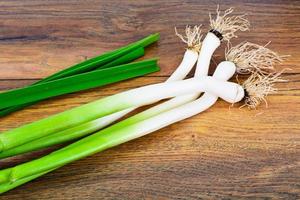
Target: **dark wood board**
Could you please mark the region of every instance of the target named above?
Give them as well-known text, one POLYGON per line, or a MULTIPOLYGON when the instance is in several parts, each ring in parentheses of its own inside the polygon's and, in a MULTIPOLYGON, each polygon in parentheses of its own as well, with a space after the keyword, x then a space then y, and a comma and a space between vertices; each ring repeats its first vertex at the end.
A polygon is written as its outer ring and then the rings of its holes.
MULTIPOLYGON (((50 115, 130 88, 163 81, 172 73, 182 58, 185 47, 174 34, 174 26, 182 29, 187 25, 203 24, 203 31, 209 30, 208 13, 215 12, 216 5, 220 4, 222 9, 235 7, 235 13, 240 14, 246 13, 251 23, 251 31, 238 34, 239 38, 232 40, 233 45, 245 40, 261 44, 272 41, 269 47, 282 54, 291 55, 281 68, 292 68, 283 75, 290 82, 278 84, 279 92, 268 98, 269 108, 260 107, 255 111, 233 107, 220 100, 210 109, 201 114, 170 126, 147 136, 73 163, 2 195, 0 199, 142 199, 238 199, 242 198, 257 199, 300 199, 300 29, 300 1, 269 0, 251 1, 242 0, 212 1, 183 1, 175 0, 157 1, 145 0, 135 1, 97 0, 77 1, 7 0, 0 3, 0 90, 6 90, 27 85, 37 80, 85 59, 134 41, 153 32, 158 32, 162 35, 159 42, 147 49, 145 58, 156 56, 160 58, 161 71, 144 77, 122 82, 105 87, 68 95, 44 101, 0 120, 0 132, 46 117, 50 115)), ((0 161, 0 169, 39 156, 44 152, 39 152, 32 155, 26 155, 0 161)), ((215 54, 210 73, 214 70, 216 64, 224 59, 224 44, 215 54)))

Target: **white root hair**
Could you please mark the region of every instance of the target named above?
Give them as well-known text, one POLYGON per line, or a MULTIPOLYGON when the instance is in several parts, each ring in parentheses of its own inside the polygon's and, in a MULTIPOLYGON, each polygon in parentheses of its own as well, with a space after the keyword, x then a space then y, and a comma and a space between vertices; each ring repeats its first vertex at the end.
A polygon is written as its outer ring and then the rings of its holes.
POLYGON ((247 107, 250 109, 254 109, 263 102, 265 103, 266 107, 268 107, 268 104, 266 98, 267 95, 276 93, 277 92, 277 88, 275 87, 275 83, 280 82, 285 82, 287 81, 279 77, 283 72, 284 70, 280 71, 282 72, 268 74, 268 75, 261 74, 257 72, 253 73, 242 85, 245 90, 245 92, 244 105, 240 107, 247 107))
POLYGON ((274 65, 282 63, 283 59, 286 56, 281 56, 279 55, 275 52, 265 47, 270 43, 268 43, 264 46, 248 42, 243 42, 229 49, 230 50, 225 51, 225 57, 227 61, 230 61, 236 64, 237 69, 237 73, 242 74, 247 74, 251 73, 258 72, 262 74, 266 74, 271 72, 275 70, 274 65))
POLYGON ((216 11, 216 17, 217 18, 213 19, 211 13, 209 13, 210 21, 210 25, 212 29, 218 31, 222 36, 225 41, 229 42, 231 38, 237 37, 235 33, 237 32, 235 31, 245 31, 249 30, 250 24, 250 23, 246 18, 245 20, 245 15, 231 16, 227 16, 229 15, 233 12, 233 8, 230 8, 224 11, 224 13, 222 16, 219 8, 219 4, 216 11))
POLYGON ((183 42, 187 44, 188 48, 189 49, 194 51, 199 52, 201 47, 201 41, 202 37, 201 28, 202 25, 191 27, 192 26, 187 25, 185 29, 185 36, 182 35, 177 32, 177 28, 175 26, 175 33, 183 42))

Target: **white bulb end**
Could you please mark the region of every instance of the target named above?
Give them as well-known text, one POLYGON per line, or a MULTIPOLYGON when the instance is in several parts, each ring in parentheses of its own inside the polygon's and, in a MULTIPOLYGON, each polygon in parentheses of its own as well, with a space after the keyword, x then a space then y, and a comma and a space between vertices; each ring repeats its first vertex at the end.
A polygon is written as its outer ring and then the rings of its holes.
POLYGON ((229 61, 224 61, 220 63, 217 67, 214 73, 214 77, 217 79, 222 80, 227 80, 231 78, 235 73, 236 71, 236 67, 234 63, 229 61))

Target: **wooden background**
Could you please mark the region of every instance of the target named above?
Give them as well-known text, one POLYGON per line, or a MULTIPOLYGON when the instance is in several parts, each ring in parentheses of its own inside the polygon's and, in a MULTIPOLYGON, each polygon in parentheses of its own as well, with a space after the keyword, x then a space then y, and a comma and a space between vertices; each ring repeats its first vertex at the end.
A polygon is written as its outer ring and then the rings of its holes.
MULTIPOLYGON (((160 56, 161 71, 145 77, 123 82, 99 89, 94 89, 45 101, 22 111, 0 119, 0 130, 3 131, 91 101, 99 98, 142 85, 164 81, 172 72, 180 61, 185 47, 174 34, 174 25, 182 29, 186 25, 204 24, 204 30, 208 30, 208 12, 213 12, 219 2, 222 9, 234 6, 237 14, 247 13, 252 26, 250 32, 240 33, 238 39, 232 40, 233 45, 245 40, 261 44, 272 41, 269 47, 283 54, 292 55, 280 68, 288 67, 294 70, 285 72, 284 76, 290 82, 278 85, 279 93, 269 97, 269 109, 262 106, 256 111, 234 108, 229 109, 230 105, 222 101, 218 101, 215 106, 202 114, 168 127, 144 137, 71 164, 1 196, 0 199, 178 199, 230 199, 235 198, 300 199, 300 27, 300 1, 277 0, 241 1, 234 0, 222 1, 183 1, 177 0, 155 1, 151 0, 131 1, 104 0, 100 1, 77 1, 7 0, 0 2, 0 90, 6 90, 27 85, 55 72, 85 59, 126 44, 154 32, 161 32, 161 41, 147 49, 147 57, 160 56)), ((11 166, 42 154, 43 152, 0 161, 0 168, 11 166)), ((214 55, 214 60, 217 64, 223 59, 224 45, 214 55)), ((212 62, 211 73, 215 66, 212 62)))

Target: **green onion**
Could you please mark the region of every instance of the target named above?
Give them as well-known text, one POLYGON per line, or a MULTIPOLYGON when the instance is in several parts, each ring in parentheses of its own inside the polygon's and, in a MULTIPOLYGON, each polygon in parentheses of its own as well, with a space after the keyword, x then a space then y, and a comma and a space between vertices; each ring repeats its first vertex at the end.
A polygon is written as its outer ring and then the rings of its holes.
POLYGON ((129 63, 130 62, 134 60, 143 56, 144 56, 145 52, 143 47, 138 47, 140 48, 137 48, 127 54, 124 55, 108 63, 97 68, 95 69, 103 69, 120 65, 129 63))
MULTIPOLYGON (((82 109, 76 110, 78 109, 73 110, 70 115, 66 114, 59 114, 56 116, 44 119, 34 123, 26 125, 21 128, 19 128, 6 132, 7 134, 4 133, 0 134, 0 150, 5 149, 11 148, 32 140, 55 132, 60 131, 85 122, 104 116, 108 113, 109 114, 115 112, 116 109, 122 110, 122 106, 127 106, 125 105, 121 105, 115 108, 112 103, 111 99, 115 99, 117 98, 107 98, 104 102, 103 107, 100 102, 104 100, 100 100, 99 106, 94 107, 92 103, 90 106, 83 106, 82 109), (85 111, 89 112, 91 115, 86 118, 81 115, 86 112, 85 111), (75 118, 71 119, 73 114, 77 115, 75 118), (102 113, 97 111, 98 109, 102 110, 102 113), (88 110, 84 109, 87 108, 88 110), (41 129, 39 128, 44 127, 41 129)), ((143 75, 147 73, 156 71, 159 69, 155 59, 150 60, 142 61, 117 67, 105 69, 101 70, 101 72, 98 76, 99 71, 95 71, 80 75, 74 80, 74 76, 72 77, 65 78, 64 81, 70 83, 65 87, 59 88, 59 83, 61 80, 54 81, 51 83, 56 83, 57 92, 63 92, 69 89, 73 89, 74 84, 82 83, 75 89, 81 88, 80 89, 103 83, 114 82, 116 80, 120 80, 125 79, 129 77, 134 77, 138 75, 143 75), (105 72, 104 74, 103 71, 110 72, 106 75, 112 75, 111 70, 115 70, 116 74, 113 76, 105 76, 105 72), (89 82, 81 82, 83 76, 89 76, 89 82), (132 69, 128 68, 129 65, 132 69)), ((39 85, 34 86, 36 87, 42 87, 43 84, 39 85)), ((46 85, 49 83, 43 83, 46 85)), ((119 101, 116 99, 116 103, 119 101)), ((28 97, 31 98, 30 94, 28 97)))
MULTIPOLYGON (((142 48, 138 48, 127 54, 113 61, 102 66, 96 69, 101 69, 108 68, 110 67, 119 65, 130 62, 131 61, 144 55, 144 49, 142 48)), ((13 112, 21 109, 34 104, 38 102, 31 102, 29 103, 21 104, 19 105, 11 106, 7 108, 0 110, 0 117, 3 116, 4 116, 13 112)), ((40 82, 37 84, 41 84, 46 82, 40 82)), ((32 85, 37 85, 35 84, 34 84, 32 85)), ((47 82, 49 82, 48 80, 47 82)), ((0 94, 1 96, 1 92, 0 94)))
POLYGON ((90 71, 110 62, 118 58, 119 57, 123 56, 136 49, 141 47, 145 47, 151 44, 159 39, 159 34, 153 34, 149 36, 124 48, 122 48, 115 52, 104 56, 99 56, 94 58, 78 64, 72 67, 65 70, 61 71, 58 73, 44 79, 42 80, 47 81, 57 79, 85 72, 90 71))
POLYGON ((0 194, 1 194, 8 191, 21 185, 26 183, 39 177, 54 170, 53 168, 53 170, 49 170, 49 171, 38 174, 33 175, 19 180, 13 183, 8 182, 0 185, 0 194))
POLYGON ((36 101, 60 95, 83 90, 116 82, 137 76, 144 75, 149 71, 146 67, 151 67, 149 72, 154 72, 151 68, 156 64, 156 60, 145 60, 147 61, 142 61, 104 69, 97 70, 56 80, 36 85, 29 86, 24 88, 8 91, 9 92, 0 93, 0 108, 6 108, 12 106, 19 105, 36 101))
POLYGON ((23 126, 0 134, 0 152, 6 150, 10 149, 42 137, 85 123, 95 119, 109 115, 125 109, 147 105, 158 101, 164 99, 195 92, 211 91, 214 93, 218 92, 221 87, 223 92, 219 96, 229 102, 233 102, 237 97, 237 89, 241 90, 236 84, 230 83, 225 84, 211 77, 202 77, 195 79, 187 79, 189 80, 171 82, 155 84, 134 89, 110 96, 81 106, 29 124, 23 126))
MULTIPOLYGON (((54 145, 74 140, 90 134, 105 127, 110 124, 121 118, 125 115, 132 111, 132 109, 127 109, 129 110, 124 110, 117 113, 94 120, 62 131, 38 139, 13 148, 7 150, 0 153, 0 158, 4 158, 36 150, 48 147, 54 145)), ((194 51, 187 49, 182 61, 179 65, 175 72, 166 80, 169 81, 174 81, 183 79, 189 72, 192 68, 196 62, 198 57, 198 53, 194 51)), ((142 114, 138 114, 131 118, 132 123, 136 119, 145 119, 170 109, 181 105, 187 102, 185 98, 179 100, 178 98, 175 98, 166 102, 160 106, 157 106, 152 109, 150 109, 142 114)))
MULTIPOLYGON (((33 142, 26 143, 22 145, 7 150, 0 153, 0 159, 32 151, 44 148, 54 145, 73 140, 80 138, 96 131, 99 130, 99 127, 103 127, 103 123, 99 123, 99 119, 97 119, 92 121, 70 128, 53 134, 31 141, 33 142)), ((103 122, 103 118, 99 118, 102 120, 103 122)))
MULTIPOLYGON (((195 110, 195 102, 191 102, 174 109, 147 119, 137 117, 134 121, 130 118, 116 124, 78 141, 61 149, 51 153, 41 158, 7 169, 0 171, 0 183, 6 184, 8 182, 13 183, 28 177, 40 174, 45 172, 50 171, 69 163, 93 154, 110 148, 152 132, 166 126, 196 114, 195 110), (134 123, 136 119, 140 122, 134 123)), ((159 98, 153 93, 149 96, 144 92, 156 92, 163 96, 170 96, 167 94, 171 88, 177 88, 170 92, 182 95, 178 91, 183 89, 187 89, 187 93, 198 91, 209 91, 232 103, 240 101, 243 97, 243 88, 237 84, 218 80, 211 77, 205 77, 203 78, 193 79, 171 83, 158 84, 132 90, 119 96, 112 96, 111 103, 118 98, 130 98, 134 94, 143 93, 139 97, 135 95, 135 99, 145 95, 148 98, 159 98), (189 88, 191 85, 195 85, 193 87, 189 88), (237 93, 239 93, 239 97, 237 97, 237 93)))
MULTIPOLYGON (((144 50, 140 47, 145 47, 151 44, 159 39, 159 34, 153 34, 139 41, 133 43, 126 46, 110 52, 105 53, 101 55, 87 60, 83 62, 66 69, 58 72, 52 75, 33 84, 34 85, 58 79, 62 77, 70 76, 76 74, 76 70, 74 73, 74 70, 79 68, 82 70, 89 71, 95 68, 106 68, 122 64, 125 64, 143 55, 144 55, 144 50), (111 56, 110 58, 114 58, 112 56, 116 54, 120 56, 103 65, 100 65, 106 57, 111 56), (130 51, 127 54, 126 51, 130 51), (125 54, 123 56, 124 50, 125 54)), ((21 109, 28 106, 32 105, 37 102, 27 103, 28 104, 14 106, 4 109, 0 109, 0 117, 21 109)))
MULTIPOLYGON (((27 182, 74 161, 118 145, 145 135, 177 122, 195 115, 203 111, 212 105, 217 100, 218 96, 223 96, 222 98, 232 103, 241 101, 244 97, 244 88, 240 85, 228 82, 220 81, 217 79, 227 79, 234 74, 235 70, 229 69, 228 71, 228 62, 219 66, 220 68, 214 75, 216 79, 201 78, 203 83, 197 85, 205 85, 201 90, 209 91, 209 93, 204 94, 205 98, 204 97, 189 103, 180 106, 147 119, 141 120, 137 123, 132 124, 130 118, 120 122, 110 127, 96 133, 70 145, 47 155, 43 157, 11 168, 5 169, 0 171, 0 194, 27 182), (222 71, 226 72, 225 75, 221 73, 222 71), (220 70, 222 66, 224 70, 220 70), (207 82, 203 80, 211 80, 207 82), (217 84, 211 88, 210 87, 215 84, 217 84), (229 93, 231 97, 227 96, 229 93)), ((261 85, 255 87, 272 87, 274 77, 279 76, 276 74, 271 77, 267 77, 270 82, 265 86, 266 82, 262 82, 258 80, 261 85)), ((234 63, 231 67, 235 68, 234 63)), ((190 80, 189 84, 193 84, 190 80)), ((252 76, 256 76, 254 73, 252 76)))
MULTIPOLYGON (((54 145, 59 144, 73 140, 77 139, 90 134, 108 125, 113 121, 114 121, 124 115, 120 111, 119 114, 117 113, 96 119, 62 131, 43 137, 13 148, 7 150, 0 153, 0 159, 32 151, 37 150, 48 147, 54 145)), ((174 108, 174 105, 179 106, 187 102, 183 101, 181 103, 175 102, 170 100, 168 104, 165 103, 161 105, 156 106, 145 111, 137 114, 127 119, 126 120, 127 125, 135 123, 146 119, 154 116, 158 114, 174 108)))

